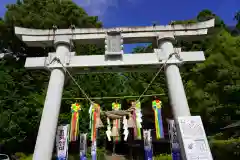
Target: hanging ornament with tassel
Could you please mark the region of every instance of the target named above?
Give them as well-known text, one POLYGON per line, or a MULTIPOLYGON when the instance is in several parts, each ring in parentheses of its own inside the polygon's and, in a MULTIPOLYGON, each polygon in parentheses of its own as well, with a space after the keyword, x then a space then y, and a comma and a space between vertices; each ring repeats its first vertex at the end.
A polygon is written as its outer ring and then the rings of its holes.
POLYGON ((100 114, 100 108, 99 104, 93 103, 90 105, 89 112, 90 116, 90 120, 91 138, 92 143, 91 150, 92 160, 96 160, 97 158, 97 151, 96 153, 97 149, 97 128, 100 127, 102 122, 101 123, 100 114))
POLYGON ((72 142, 77 140, 77 138, 79 131, 79 113, 81 109, 81 108, 80 104, 76 103, 74 104, 72 104, 71 109, 72 116, 71 118, 71 122, 70 137, 70 141, 72 142))
POLYGON ((142 123, 141 125, 142 121, 142 117, 141 108, 141 104, 139 100, 137 103, 136 101, 135 110, 136 124, 137 133, 137 137, 135 138, 140 139, 142 139, 141 129, 142 127, 142 123))
POLYGON ((107 117, 107 129, 106 134, 109 142, 110 140, 111 142, 111 136, 112 134, 111 129, 111 125, 109 117, 107 117))
POLYGON ((104 127, 104 126, 100 117, 101 109, 99 104, 95 104, 94 110, 96 113, 96 127, 97 129, 103 127, 104 127))
POLYGON ((128 125, 128 121, 126 117, 127 116, 123 116, 123 124, 124 134, 123 132, 124 136, 124 141, 128 141, 127 140, 129 134, 128 125))
POLYGON ((162 117, 161 110, 162 106, 162 102, 159 100, 156 100, 152 101, 152 107, 154 112, 155 120, 155 125, 156 135, 156 139, 164 138, 164 133, 163 128, 162 117))
POLYGON ((129 113, 129 117, 127 121, 128 128, 136 128, 136 125, 134 121, 131 113, 129 113))
POLYGON ((92 103, 90 106, 89 110, 90 124, 91 136, 91 140, 92 142, 96 140, 96 128, 97 116, 97 112, 95 112, 95 106, 99 104, 92 103))
MULTIPOLYGON (((120 141, 119 128, 120 130, 120 119, 117 119, 113 120, 112 135, 113 138, 115 142, 116 143, 120 141)), ((117 111, 121 109, 121 104, 117 103, 112 103, 112 110, 113 110, 117 111)))
POLYGON ((137 136, 137 131, 136 116, 136 102, 132 102, 131 104, 131 108, 129 109, 132 113, 132 116, 131 113, 129 117, 129 122, 130 124, 131 123, 131 124, 128 125, 130 126, 131 125, 133 129, 133 134, 134 140, 137 136), (131 122, 132 122, 133 122, 132 124, 131 122), (131 121, 130 120, 133 120, 131 121))

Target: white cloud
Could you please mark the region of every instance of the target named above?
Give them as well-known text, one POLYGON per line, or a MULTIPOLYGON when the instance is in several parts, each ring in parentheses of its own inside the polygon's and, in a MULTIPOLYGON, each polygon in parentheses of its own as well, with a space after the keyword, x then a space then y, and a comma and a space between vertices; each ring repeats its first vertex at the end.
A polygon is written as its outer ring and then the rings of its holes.
MULTIPOLYGON (((108 12, 106 11, 110 8, 108 7, 116 7, 116 8, 118 7, 118 3, 120 0, 75 0, 75 2, 85 9, 90 15, 93 15, 102 16, 108 12)), ((134 3, 132 2, 136 0, 123 0, 121 1, 125 1, 127 2, 134 3)))
POLYGON ((82 7, 91 15, 96 15, 100 16, 104 15, 108 8, 113 6, 116 7, 117 7, 117 0, 76 0, 77 3, 82 7))

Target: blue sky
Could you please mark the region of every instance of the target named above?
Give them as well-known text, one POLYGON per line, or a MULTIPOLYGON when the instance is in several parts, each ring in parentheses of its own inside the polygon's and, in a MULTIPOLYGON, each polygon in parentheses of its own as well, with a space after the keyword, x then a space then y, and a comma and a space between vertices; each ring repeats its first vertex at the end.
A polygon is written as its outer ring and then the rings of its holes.
MULTIPOLYGON (((237 10, 240 10, 240 0, 73 0, 78 4, 84 8, 91 15, 97 15, 103 23, 105 27, 124 26, 137 26, 152 25, 153 21, 163 25, 168 24, 172 20, 183 20, 192 18, 196 16, 201 10, 205 9, 209 9, 219 16, 224 20, 226 24, 234 25, 233 17, 237 10)), ((3 16, 5 11, 5 5, 9 3, 13 3, 17 0, 1 0, 0 11, 0 16, 3 16)), ((127 48, 133 48, 128 46, 127 48)))
POLYGON ((178 20, 189 19, 195 17, 200 11, 204 9, 208 9, 212 10, 215 14, 219 15, 225 22, 229 24, 233 24, 233 18, 236 11, 240 9, 240 0, 74 0, 79 4, 85 7, 89 14, 98 14, 106 27, 112 26, 147 25, 151 25, 153 21, 158 21, 159 24, 166 24, 173 20, 178 20))

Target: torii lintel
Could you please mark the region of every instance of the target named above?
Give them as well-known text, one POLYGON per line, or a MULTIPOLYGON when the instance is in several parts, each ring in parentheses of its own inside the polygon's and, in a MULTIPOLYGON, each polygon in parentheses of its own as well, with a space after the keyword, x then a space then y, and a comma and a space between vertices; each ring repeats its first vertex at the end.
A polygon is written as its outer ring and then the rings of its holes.
POLYGON ((23 41, 30 46, 41 47, 52 46, 53 42, 56 37, 61 36, 67 37, 72 40, 78 43, 85 44, 103 44, 106 37, 106 33, 113 32, 120 32, 123 40, 123 44, 136 43, 150 43, 156 41, 156 37, 166 34, 172 33, 175 37, 179 39, 184 38, 182 39, 192 40, 200 38, 204 35, 207 35, 208 29, 214 27, 214 19, 210 20, 193 24, 187 24, 183 25, 179 24, 175 25, 161 25, 157 26, 135 27, 127 27, 105 28, 86 28, 64 29, 47 29, 43 30, 39 29, 31 29, 27 28, 15 27, 15 34, 23 41))

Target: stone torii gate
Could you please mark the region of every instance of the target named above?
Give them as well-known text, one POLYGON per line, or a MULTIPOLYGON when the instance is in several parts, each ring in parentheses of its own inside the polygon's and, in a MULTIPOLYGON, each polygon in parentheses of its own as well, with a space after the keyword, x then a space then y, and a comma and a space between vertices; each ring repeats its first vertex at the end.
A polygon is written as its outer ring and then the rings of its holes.
MULTIPOLYGON (((183 63, 195 63, 204 61, 205 57, 203 51, 187 52, 181 52, 179 48, 176 55, 176 50, 173 46, 176 39, 192 40, 207 34, 209 28, 214 27, 214 19, 190 25, 173 25, 159 26, 137 27, 127 27, 111 28, 107 29, 103 28, 99 29, 94 28, 78 29, 61 29, 43 30, 15 27, 15 34, 30 47, 47 47, 55 45, 56 53, 49 53, 47 57, 27 57, 25 67, 29 69, 48 69, 51 73, 46 97, 43 110, 34 152, 33 160, 49 160, 51 159, 54 146, 55 136, 63 91, 65 78, 65 71, 63 66, 67 69, 73 69, 79 73, 100 72, 110 72, 114 71, 118 72, 137 71, 158 71, 161 65, 165 65, 165 72, 170 99, 174 117, 178 126, 178 118, 191 116, 188 104, 179 70, 179 65, 183 63), (81 44, 92 44, 105 45, 105 55, 86 55, 76 56, 75 52, 71 52, 72 41, 81 44), (154 49, 154 53, 130 54, 124 54, 122 45, 132 43, 143 43, 151 42, 158 45, 158 48, 154 49)), ((183 149, 186 145, 183 139, 183 135, 179 134, 179 139, 183 149)), ((182 149, 184 159, 188 159, 186 150, 182 149)), ((177 127, 178 133, 181 133, 181 127, 177 127)), ((204 137, 206 142, 206 136, 204 130, 204 137)), ((209 160, 213 158, 206 158, 209 160)))

